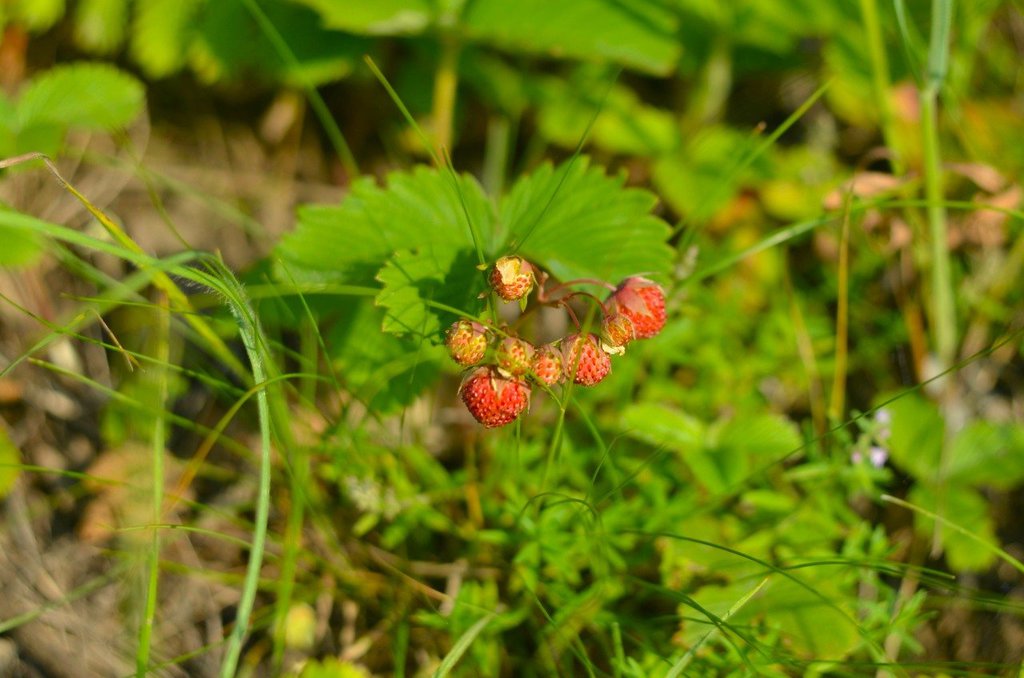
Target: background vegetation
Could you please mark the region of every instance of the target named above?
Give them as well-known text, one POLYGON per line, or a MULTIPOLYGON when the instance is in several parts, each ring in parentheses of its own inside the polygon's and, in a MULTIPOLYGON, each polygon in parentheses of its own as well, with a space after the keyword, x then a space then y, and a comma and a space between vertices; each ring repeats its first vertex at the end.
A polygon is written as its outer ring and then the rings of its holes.
MULTIPOLYGON (((219 675, 1018 675, 1024 656, 1024 440, 1021 191, 1024 21, 1019 0, 742 0, 725 4, 700 0, 8 0, 0 9, 0 513, 0 675, 219 675), (482 265, 513 250, 562 279, 650 275, 669 292, 669 324, 659 337, 634 346, 598 388, 535 393, 530 413, 509 427, 484 432, 458 402, 459 375, 440 345, 442 328, 481 311, 482 265)), ((531 330, 541 337, 565 334, 560 318, 538 313, 531 330)))

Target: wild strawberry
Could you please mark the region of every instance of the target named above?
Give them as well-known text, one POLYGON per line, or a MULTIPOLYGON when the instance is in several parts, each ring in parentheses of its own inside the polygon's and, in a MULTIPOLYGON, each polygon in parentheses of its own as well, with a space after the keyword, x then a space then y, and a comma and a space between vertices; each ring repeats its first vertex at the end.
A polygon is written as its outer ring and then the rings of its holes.
POLYGON ((632 320, 622 312, 612 312, 603 317, 601 329, 601 339, 602 349, 609 353, 616 354, 624 353, 626 345, 636 338, 636 333, 632 320))
POLYGON ((468 366, 477 364, 482 360, 485 354, 487 345, 487 330, 483 325, 469 320, 461 319, 451 325, 446 332, 445 343, 451 357, 459 365, 468 366))
POLYGON ((585 337, 575 334, 564 339, 562 348, 564 365, 564 370, 567 375, 574 375, 574 383, 585 386, 592 386, 604 379, 611 372, 611 361, 609 355, 601 349, 598 337, 592 333, 585 337))
POLYGON ((478 367, 465 378, 460 388, 461 398, 469 411, 477 421, 487 428, 499 427, 512 422, 528 407, 531 389, 524 379, 516 378, 504 378, 494 367, 478 367))
POLYGON ((498 259, 491 271, 489 278, 490 285, 499 296, 506 301, 515 301, 526 297, 533 288, 535 278, 532 264, 517 256, 506 256, 498 259))
POLYGON ((550 343, 539 348, 534 356, 532 368, 532 376, 539 382, 550 386, 564 381, 563 360, 561 352, 550 343))
POLYGON ((505 376, 521 376, 529 372, 535 351, 534 347, 524 340, 514 337, 506 337, 498 346, 495 352, 498 370, 505 376))
POLYGON ((636 338, 641 339, 649 338, 658 334, 666 323, 665 298, 663 289, 654 282, 638 276, 626 279, 618 285, 617 290, 609 297, 609 304, 612 309, 629 318, 634 326, 636 338))

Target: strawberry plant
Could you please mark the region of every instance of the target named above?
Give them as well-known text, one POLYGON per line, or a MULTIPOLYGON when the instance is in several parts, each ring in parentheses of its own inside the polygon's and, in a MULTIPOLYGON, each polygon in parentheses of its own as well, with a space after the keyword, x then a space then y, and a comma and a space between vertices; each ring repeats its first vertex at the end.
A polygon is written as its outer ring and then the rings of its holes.
MULTIPOLYGON (((375 304, 359 303, 359 316, 377 319, 365 331, 383 330, 391 336, 383 344, 392 348, 362 364, 368 375, 405 355, 403 385, 378 394, 376 404, 388 408, 411 402, 447 361, 441 346, 447 340, 452 357, 461 365, 477 364, 481 338, 502 336, 494 322, 499 307, 490 302, 490 315, 481 306, 480 295, 492 288, 501 299, 521 300, 531 293, 539 271, 562 280, 620 280, 637 271, 665 272, 671 262, 668 225, 651 213, 655 200, 649 192, 623 186, 623 177, 610 176, 583 157, 556 166, 546 165, 520 180, 496 206, 472 177, 422 167, 389 175, 383 187, 368 179, 359 180, 340 205, 308 205, 301 209, 296 231, 284 238, 277 250, 281 279, 376 285, 375 304), (512 246, 523 255, 510 258, 503 254, 512 246), (466 355, 466 343, 476 341, 476 348, 466 355), (472 319, 483 331, 459 322, 472 319)), ((346 365, 352 352, 363 348, 330 342, 335 358, 346 365)), ((518 374, 531 358, 525 349, 517 348, 518 374)))
POLYGON ((1024 472, 1021 406, 1022 207, 1019 98, 1021 49, 1012 2, 601 0, 7 0, 0 8, 0 675, 375 676, 791 676, 1017 672, 1024 643, 1020 511, 1024 472), (117 61, 64 63, 81 53, 117 61))

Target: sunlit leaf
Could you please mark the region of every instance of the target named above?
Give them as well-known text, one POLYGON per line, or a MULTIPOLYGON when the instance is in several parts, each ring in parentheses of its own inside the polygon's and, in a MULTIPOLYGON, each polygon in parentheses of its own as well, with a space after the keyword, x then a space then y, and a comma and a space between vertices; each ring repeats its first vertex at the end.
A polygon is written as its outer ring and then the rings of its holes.
MULTIPOLYGON (((988 503, 978 492, 968 487, 952 483, 940 489, 927 483, 916 483, 907 497, 910 503, 947 519, 953 523, 968 530, 978 538, 993 545, 999 545, 993 520, 988 511, 988 503)), ((958 572, 970 571, 979 572, 987 570, 998 559, 993 551, 981 548, 977 542, 965 535, 947 527, 940 527, 938 534, 950 568, 958 572)), ((936 537, 935 520, 925 515, 914 513, 914 525, 919 535, 930 539, 936 537)))
POLYGON ((377 298, 377 303, 387 309, 382 329, 397 334, 408 333, 426 338, 439 338, 441 331, 461 316, 449 309, 458 309, 472 315, 480 303, 477 297, 484 288, 484 278, 475 266, 475 256, 471 249, 457 250, 449 248, 427 247, 417 251, 400 250, 378 273, 377 278, 384 286, 377 298))
MULTIPOLYGON (((45 242, 42 237, 35 232, 29 230, 13 228, 5 225, 0 225, 0 241, 3 245, 0 249, 0 268, 17 268, 30 266, 36 263, 45 251, 45 242)), ((0 210, 7 209, 0 206, 0 210)))
POLYGON ((335 362, 335 369, 343 385, 377 412, 391 413, 412 402, 428 386, 434 383, 440 371, 441 359, 448 359, 445 350, 419 338, 409 335, 401 337, 382 332, 383 310, 375 307, 368 301, 346 300, 324 339, 335 362))
POLYGON ((42 31, 48 29, 62 17, 65 10, 65 0, 9 0, 9 16, 19 23, 34 31, 42 31))
POLYGON ((433 245, 458 250, 474 247, 471 230, 464 211, 462 198, 475 226, 485 235, 492 232, 493 210, 478 183, 466 175, 459 178, 460 197, 448 177, 433 169, 420 166, 410 172, 396 172, 388 175, 385 186, 380 186, 371 178, 357 179, 340 205, 307 205, 300 209, 297 229, 280 242, 278 252, 297 277, 341 280, 368 279, 395 251, 433 245))
POLYGON ((590 133, 589 141, 599 147, 617 153, 641 155, 660 155, 676 149, 681 141, 678 121, 672 112, 643 104, 633 90, 617 83, 606 96, 608 75, 601 70, 582 69, 570 79, 552 78, 542 81, 538 98, 539 110, 538 120, 541 133, 566 148, 574 148, 595 114, 599 112, 590 133))
POLYGON ((127 24, 128 8, 128 0, 82 0, 78 4, 75 14, 75 40, 84 48, 102 54, 110 54, 119 48, 124 41, 127 24))
POLYGON ((918 480, 931 481, 936 479, 940 468, 945 423, 935 404, 914 393, 910 393, 886 405, 891 417, 891 436, 888 442, 891 456, 896 464, 910 473, 918 480))
POLYGON ((212 81, 233 77, 253 77, 263 80, 282 80, 298 85, 309 83, 318 84, 339 79, 350 73, 357 58, 368 49, 364 39, 325 28, 319 16, 309 8, 280 0, 263 0, 258 6, 291 52, 291 58, 279 52, 278 47, 242 0, 217 0, 204 6, 196 21, 196 43, 193 47, 195 63, 202 77, 212 81))
POLYGON ((680 50, 680 44, 675 35, 676 15, 655 0, 636 0, 626 3, 609 0, 521 0, 515 3, 504 0, 475 0, 467 4, 462 19, 463 26, 473 39, 483 40, 508 50, 531 52, 558 58, 605 59, 644 71, 664 75, 672 70, 680 50))
POLYGON ((145 102, 143 86, 136 78, 109 65, 97 63, 77 63, 54 67, 33 80, 20 96, 17 106, 20 127, 24 129, 40 123, 109 131, 127 125, 141 113, 145 102))
POLYGON ((972 484, 983 484, 1002 489, 1010 489, 1024 479, 1024 428, 1010 425, 999 425, 978 420, 970 424, 958 433, 953 442, 946 476, 951 483, 972 484))
POLYGON ((580 157, 574 162, 565 162, 557 168, 545 164, 517 182, 501 204, 500 221, 508 233, 508 239, 529 259, 538 263, 561 279, 596 278, 614 282, 633 274, 667 272, 674 255, 666 243, 670 229, 665 222, 650 213, 656 202, 655 196, 645 190, 624 187, 624 176, 607 176, 602 169, 590 166, 586 158, 580 157))
POLYGON ((190 43, 194 35, 195 28, 193 19, 202 4, 202 0, 149 0, 135 4, 133 29, 131 35, 130 48, 132 55, 148 76, 157 78, 166 76, 178 70, 186 63, 190 43))
POLYGON ((434 17, 434 3, 424 0, 297 0, 316 10, 322 18, 325 26, 355 33, 375 35, 406 35, 420 33, 430 24, 434 17))

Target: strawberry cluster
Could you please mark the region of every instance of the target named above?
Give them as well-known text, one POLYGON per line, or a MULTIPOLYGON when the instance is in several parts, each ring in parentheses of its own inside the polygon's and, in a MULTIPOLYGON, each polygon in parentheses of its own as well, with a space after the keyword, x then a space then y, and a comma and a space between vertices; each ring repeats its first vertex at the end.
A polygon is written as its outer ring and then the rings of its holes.
POLYGON ((548 388, 567 381, 583 386, 594 386, 611 372, 611 355, 621 355, 631 341, 653 337, 660 332, 666 321, 665 296, 661 287, 648 279, 637 276, 626 278, 615 287, 603 281, 585 280, 570 281, 544 289, 549 276, 518 256, 507 256, 499 259, 489 270, 488 281, 496 296, 507 302, 518 301, 525 310, 527 297, 536 288, 536 306, 559 306, 565 308, 578 330, 561 339, 538 347, 521 338, 510 328, 490 328, 478 322, 464 319, 456 321, 446 330, 445 345, 456 364, 469 368, 460 387, 461 399, 475 419, 488 428, 503 426, 515 420, 529 405, 532 383, 548 388), (576 296, 591 297, 600 308, 599 333, 583 332, 569 301, 576 296), (603 302, 584 292, 572 291, 573 285, 600 284, 611 290, 603 302))

